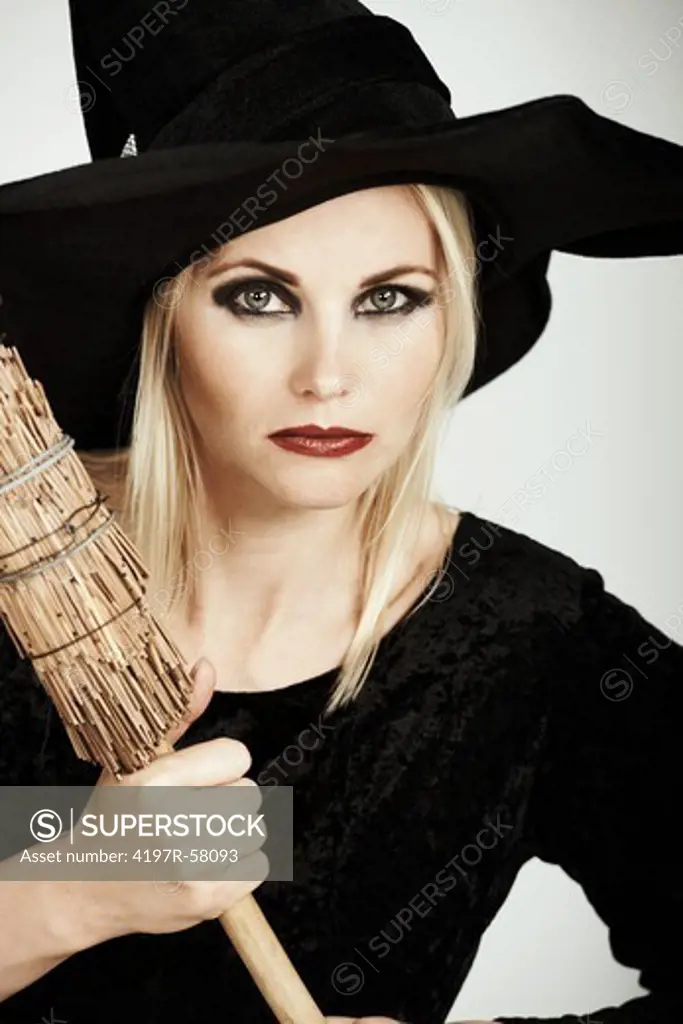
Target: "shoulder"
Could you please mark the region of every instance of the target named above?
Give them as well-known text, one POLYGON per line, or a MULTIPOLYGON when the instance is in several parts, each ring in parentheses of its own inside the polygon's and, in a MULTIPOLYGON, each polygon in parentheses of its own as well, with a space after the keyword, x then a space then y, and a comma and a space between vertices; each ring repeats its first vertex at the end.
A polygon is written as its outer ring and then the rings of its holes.
POLYGON ((531 666, 549 668, 551 687, 565 701, 576 698, 575 684, 587 688, 591 695, 581 706, 600 716, 607 706, 629 695, 640 681, 639 697, 628 702, 630 715, 652 714, 652 701, 672 711, 675 703, 678 719, 683 711, 683 646, 642 614, 639 609, 606 588, 602 572, 570 555, 501 524, 465 511, 456 534, 446 571, 456 600, 449 622, 454 630, 460 618, 502 638, 498 646, 501 656, 514 650, 531 666))
POLYGON ((596 568, 581 563, 568 552, 561 551, 497 521, 463 509, 444 567, 453 588, 472 587, 483 601, 496 606, 505 617, 523 618, 541 613, 558 624, 570 626, 579 619, 586 598, 603 589, 603 578, 596 568))
POLYGON ((31 660, 20 655, 0 615, 0 785, 82 785, 96 779, 97 767, 77 757, 57 710, 37 675, 31 660))
POLYGON ((41 750, 49 724, 49 700, 40 686, 29 659, 20 656, 3 620, 0 617, 0 785, 16 785, 26 780, 25 770, 30 751, 35 752, 41 750))

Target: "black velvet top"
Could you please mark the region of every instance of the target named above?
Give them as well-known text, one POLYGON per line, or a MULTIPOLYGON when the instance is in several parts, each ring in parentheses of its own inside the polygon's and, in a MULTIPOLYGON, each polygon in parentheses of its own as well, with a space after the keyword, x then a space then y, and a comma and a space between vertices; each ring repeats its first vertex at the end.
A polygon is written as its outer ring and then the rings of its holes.
MULTIPOLYGON (((616 1007, 593 1007, 590 1019, 606 1024, 679 1024, 683 1019, 681 858, 675 834, 681 807, 680 733, 683 721, 683 649, 604 588, 601 574, 513 530, 464 512, 440 586, 429 602, 412 608, 384 637, 368 680, 355 703, 323 720, 322 707, 337 672, 333 670, 278 690, 255 693, 219 692, 177 746, 226 734, 244 740, 254 758, 249 775, 261 784, 294 786, 295 881, 262 883, 253 893, 325 1015, 382 1015, 419 1024, 443 1023, 472 965, 482 934, 502 905, 522 865, 534 856, 559 865, 579 884, 608 928, 615 959, 638 970, 647 994, 616 1007)), ((275 1019, 230 944, 218 920, 166 935, 134 934, 107 941, 73 956, 0 1005, 1 1024, 62 1020, 72 1024, 119 1024, 130 1019, 148 1024, 267 1024, 275 1019)), ((4 633, 0 682, 0 784, 94 784, 100 769, 77 759, 45 694, 4 633)), ((554 1022, 575 1022, 587 1010, 577 992, 576 1006, 554 1022)), ((502 995, 498 1021, 549 1019, 507 1017, 502 995)))

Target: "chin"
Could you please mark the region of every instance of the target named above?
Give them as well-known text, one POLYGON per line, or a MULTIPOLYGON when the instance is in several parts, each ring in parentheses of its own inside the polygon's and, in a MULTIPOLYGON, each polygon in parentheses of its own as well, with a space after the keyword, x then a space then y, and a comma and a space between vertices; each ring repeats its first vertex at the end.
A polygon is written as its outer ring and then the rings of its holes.
POLYGON ((313 473, 308 472, 292 474, 288 479, 271 480, 268 488, 273 495, 290 507, 317 509, 330 509, 342 507, 359 499, 369 485, 368 481, 346 473, 313 473))

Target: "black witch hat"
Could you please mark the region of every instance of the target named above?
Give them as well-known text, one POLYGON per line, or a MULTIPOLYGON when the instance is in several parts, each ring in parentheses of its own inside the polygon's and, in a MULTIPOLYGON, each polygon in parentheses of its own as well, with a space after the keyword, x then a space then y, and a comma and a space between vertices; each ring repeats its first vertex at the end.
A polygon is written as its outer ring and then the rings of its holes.
POLYGON ((142 309, 157 284, 226 240, 358 188, 413 182, 448 185, 464 190, 473 209, 481 271, 477 276, 482 314, 475 370, 466 393, 472 392, 520 360, 543 332, 551 307, 547 270, 552 249, 589 256, 620 257, 680 254, 683 250, 683 147, 629 128, 596 113, 576 96, 556 95, 460 119, 452 112, 449 92, 408 29, 390 17, 375 15, 356 0, 167 0, 150 8, 147 0, 120 0, 106 4, 69 0, 78 86, 93 161, 0 187, 0 336, 19 349, 30 374, 43 381, 57 420, 81 449, 109 448, 129 442, 142 309))

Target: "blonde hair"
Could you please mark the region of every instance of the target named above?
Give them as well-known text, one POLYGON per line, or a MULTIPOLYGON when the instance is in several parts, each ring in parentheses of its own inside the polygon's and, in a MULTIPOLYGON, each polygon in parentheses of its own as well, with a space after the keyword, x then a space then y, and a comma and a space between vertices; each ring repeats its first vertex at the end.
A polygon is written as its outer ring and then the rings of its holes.
MULTIPOLYGON (((435 459, 444 412, 460 399, 473 370, 479 315, 476 281, 478 267, 472 212, 463 192, 446 186, 411 184, 406 187, 428 219, 438 241, 444 274, 436 299, 444 310, 444 341, 441 358, 430 387, 423 400, 413 436, 397 460, 359 499, 361 550, 360 618, 343 660, 326 711, 345 705, 358 695, 372 665, 381 639, 378 625, 395 587, 402 545, 417 534, 429 501, 435 459)), ((198 499, 201 483, 193 442, 193 432, 175 371, 174 331, 176 300, 195 269, 191 264, 171 280, 160 303, 158 295, 149 298, 143 316, 139 374, 129 448, 106 452, 78 452, 97 486, 114 500, 120 518, 134 540, 150 573, 150 587, 161 587, 150 601, 151 612, 160 618, 154 602, 205 553, 198 551, 198 499)), ((194 578, 171 594, 168 610, 183 607, 194 597, 194 578)), ((411 614, 426 602, 439 582, 438 573, 411 614)))

